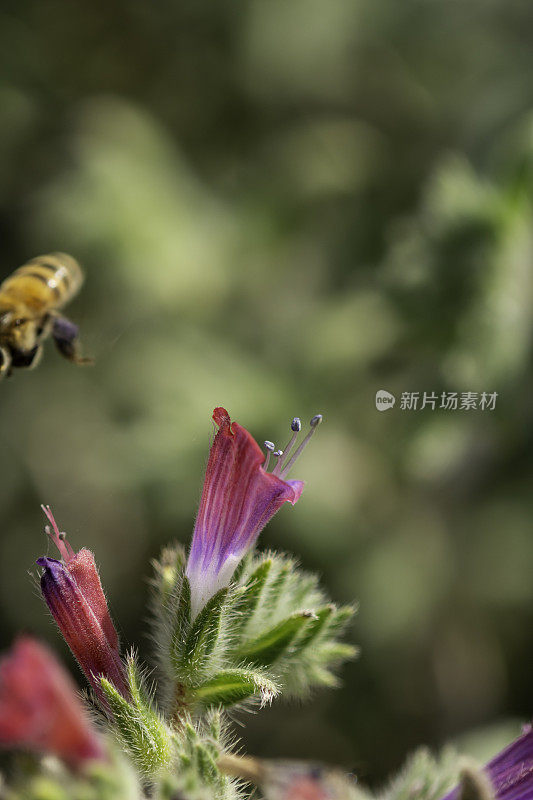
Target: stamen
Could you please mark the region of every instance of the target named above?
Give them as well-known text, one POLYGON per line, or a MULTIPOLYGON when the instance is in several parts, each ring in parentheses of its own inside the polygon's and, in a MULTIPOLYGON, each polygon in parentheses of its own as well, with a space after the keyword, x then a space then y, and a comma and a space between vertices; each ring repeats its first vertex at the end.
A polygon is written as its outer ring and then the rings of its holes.
POLYGON ((272 442, 268 440, 264 442, 264 445, 267 451, 267 453, 265 461, 263 464, 263 469, 266 471, 268 468, 270 458, 270 454, 275 450, 275 444, 272 442))
POLYGON ((71 545, 66 540, 66 532, 60 532, 54 517, 50 508, 50 506, 40 505, 51 525, 51 529, 47 524, 45 527, 45 531, 55 543, 64 561, 67 562, 76 555, 71 545))
POLYGON ((272 456, 277 459, 276 463, 273 470, 272 469, 272 474, 277 475, 279 474, 280 465, 284 451, 280 449, 278 449, 272 453, 272 456))
POLYGON ((281 472, 280 476, 283 480, 292 468, 294 464, 304 450, 315 431, 321 423, 323 418, 321 414, 317 414, 310 420, 310 429, 305 437, 292 456, 284 466, 281 472))
POLYGON ((296 441, 298 434, 301 430, 301 421, 299 417, 294 417, 291 423, 291 430, 294 432, 285 448, 285 453, 284 457, 279 460, 274 470, 274 474, 279 475, 284 463, 286 463, 290 455, 290 452, 294 445, 296 441))

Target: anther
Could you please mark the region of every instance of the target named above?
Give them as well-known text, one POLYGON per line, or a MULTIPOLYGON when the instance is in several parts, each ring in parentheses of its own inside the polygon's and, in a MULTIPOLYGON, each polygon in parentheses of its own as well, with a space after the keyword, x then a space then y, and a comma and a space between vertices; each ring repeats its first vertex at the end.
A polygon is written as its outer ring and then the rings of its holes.
POLYGON ((290 452, 295 444, 298 434, 301 429, 301 421, 299 417, 294 417, 290 426, 292 432, 292 435, 284 450, 285 454, 277 463, 272 474, 279 475, 283 466, 287 461, 290 456, 290 452))
POLYGON ((324 417, 320 414, 316 414, 310 421, 310 429, 301 443, 292 456, 283 466, 280 476, 283 480, 285 478, 294 465, 294 464, 304 450, 315 431, 322 421, 324 417))

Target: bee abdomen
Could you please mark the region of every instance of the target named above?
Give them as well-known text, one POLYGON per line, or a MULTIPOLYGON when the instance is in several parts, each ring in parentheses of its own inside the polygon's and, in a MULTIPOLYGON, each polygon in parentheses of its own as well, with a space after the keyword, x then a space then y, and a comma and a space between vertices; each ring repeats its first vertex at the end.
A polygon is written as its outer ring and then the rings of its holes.
POLYGON ((39 305, 39 300, 44 301, 50 307, 58 308, 66 304, 79 290, 83 282, 83 273, 80 266, 76 260, 65 253, 56 252, 50 254, 39 256, 30 260, 15 271, 2 285, 2 291, 14 295, 23 292, 28 302, 29 296, 33 296, 39 305))

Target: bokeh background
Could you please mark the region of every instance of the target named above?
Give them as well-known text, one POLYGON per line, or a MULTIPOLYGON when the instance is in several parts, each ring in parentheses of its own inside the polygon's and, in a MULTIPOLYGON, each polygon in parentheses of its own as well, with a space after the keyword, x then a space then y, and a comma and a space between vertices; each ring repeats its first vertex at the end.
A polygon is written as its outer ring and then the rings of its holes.
POLYGON ((74 666, 40 601, 31 577, 36 557, 47 551, 39 502, 49 502, 74 545, 93 548, 124 642, 149 654, 145 606, 150 561, 166 541, 190 537, 211 435, 210 410, 221 403, 256 435, 283 444, 291 417, 322 412, 327 420, 293 475, 308 482, 301 503, 280 513, 262 536, 263 545, 298 553, 305 568, 318 570, 335 600, 360 600, 360 613, 349 636, 362 646, 360 659, 345 669, 340 691, 320 693, 308 704, 241 717, 243 741, 255 754, 321 758, 354 767, 363 780, 378 784, 421 742, 437 747, 447 740, 497 743, 533 712, 532 368, 533 222, 533 5, 515 0, 183 0, 92 2, 88 0, 3 0, 0 9, 0 262, 2 276, 36 254, 58 249, 70 252, 84 264, 87 283, 68 313, 81 327, 86 351, 96 357, 95 368, 78 369, 61 360, 51 345, 36 372, 20 372, 0 390, 1 647, 23 628, 45 637, 74 666), (376 390, 498 392, 495 411, 375 410, 376 390))

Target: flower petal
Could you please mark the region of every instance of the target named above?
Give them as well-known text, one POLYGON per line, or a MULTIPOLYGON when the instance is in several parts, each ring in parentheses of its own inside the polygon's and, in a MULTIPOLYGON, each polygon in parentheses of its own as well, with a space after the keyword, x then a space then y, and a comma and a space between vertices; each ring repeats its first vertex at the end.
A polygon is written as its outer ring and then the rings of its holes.
MULTIPOLYGON (((533 800, 533 729, 527 725, 523 734, 497 755, 486 765, 485 770, 494 788, 496 800, 533 800)), ((455 788, 452 792, 448 793, 442 800, 456 800, 459 795, 459 789, 455 788)))
POLYGON ((262 529, 286 501, 294 505, 300 497, 304 484, 299 481, 286 481, 263 469, 264 454, 249 432, 237 423, 232 424, 228 412, 222 408, 215 408, 213 418, 219 427, 211 449, 187 569, 193 595, 201 591, 203 603, 219 586, 228 582, 239 560, 254 543, 262 529))

